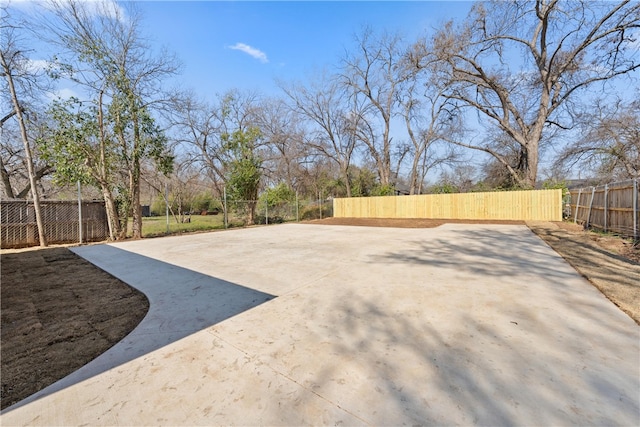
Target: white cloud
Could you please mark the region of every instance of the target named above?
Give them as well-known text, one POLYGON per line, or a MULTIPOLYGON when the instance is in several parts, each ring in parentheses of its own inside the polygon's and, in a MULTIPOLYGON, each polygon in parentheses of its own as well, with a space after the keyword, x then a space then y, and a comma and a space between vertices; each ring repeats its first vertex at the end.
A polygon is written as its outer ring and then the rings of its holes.
MULTIPOLYGON (((77 3, 82 3, 89 17, 105 16, 123 21, 127 21, 127 15, 125 10, 118 4, 116 0, 76 0, 77 3)), ((65 4, 65 0, 9 0, 8 5, 19 8, 29 13, 37 13, 42 11, 42 9, 48 10, 52 10, 65 4)))
POLYGON ((34 60, 28 59, 26 64, 28 68, 31 72, 38 73, 44 72, 48 70, 50 68, 51 64, 49 61, 45 60, 34 60))
POLYGON ((237 43, 234 45, 228 47, 231 49, 238 50, 243 52, 249 55, 263 63, 267 63, 269 62, 266 54, 260 50, 246 44, 242 43, 237 43))
POLYGON ((95 16, 104 16, 122 21, 127 21, 127 15, 125 11, 116 1, 112 0, 83 0, 83 2, 87 4, 88 11, 95 16))
POLYGON ((51 100, 67 100, 72 97, 79 98, 80 96, 76 91, 70 88, 62 88, 60 89, 55 91, 47 94, 47 98, 51 100))

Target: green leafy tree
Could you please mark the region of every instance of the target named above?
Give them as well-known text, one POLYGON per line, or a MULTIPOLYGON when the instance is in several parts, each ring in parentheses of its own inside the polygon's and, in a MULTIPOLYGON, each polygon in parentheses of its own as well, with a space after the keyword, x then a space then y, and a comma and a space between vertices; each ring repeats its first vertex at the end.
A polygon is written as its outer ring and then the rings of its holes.
POLYGON ((116 147, 112 138, 104 132, 103 118, 96 105, 83 110, 82 104, 75 97, 64 102, 54 101, 48 112, 52 122, 51 137, 38 139, 38 146, 44 158, 55 167, 54 179, 57 184, 70 184, 78 181, 95 187, 100 190, 104 200, 107 214, 110 238, 114 239, 120 234, 120 223, 114 195, 118 165, 118 157, 115 152, 116 147))
POLYGON ((257 152, 258 143, 261 137, 259 129, 251 127, 246 130, 237 130, 229 134, 223 134, 222 138, 225 147, 230 154, 230 158, 227 163, 226 168, 228 172, 226 183, 227 183, 227 193, 230 198, 236 202, 241 201, 246 204, 247 220, 247 225, 253 225, 255 221, 255 213, 261 176, 262 159, 257 152))
POLYGON ((435 194, 450 194, 457 193, 459 192, 457 187, 453 184, 445 181, 445 182, 440 183, 433 186, 429 189, 429 192, 435 194))
POLYGON ((67 0, 63 2, 54 1, 42 12, 41 23, 50 42, 58 47, 58 54, 54 62, 58 65, 52 72, 76 82, 96 102, 100 132, 110 131, 116 144, 123 175, 128 178, 127 191, 120 191, 119 195, 128 194, 128 199, 119 205, 126 208, 122 218, 121 230, 126 230, 128 216, 133 218, 133 238, 142 237, 142 219, 140 203, 141 166, 144 161, 152 159, 165 173, 171 169, 172 157, 168 152, 166 139, 152 118, 152 111, 164 102, 162 80, 177 73, 178 64, 173 56, 165 52, 156 55, 147 43, 140 29, 141 18, 133 3, 127 3, 127 17, 123 13, 124 9, 110 1, 100 0, 91 4, 77 0, 67 0))
POLYGON ((351 172, 353 177, 351 178, 353 187, 352 194, 356 197, 365 197, 372 196, 375 188, 379 185, 375 172, 372 169, 365 167, 358 168, 354 167, 351 172))
POLYGON ((383 184, 378 184, 372 189, 371 196, 391 196, 395 194, 395 189, 393 185, 389 184, 381 185, 383 184))
POLYGON ((259 201, 260 208, 261 212, 265 207, 268 211, 269 221, 272 222, 272 218, 276 218, 279 217, 281 221, 287 216, 291 215, 292 211, 292 207, 295 207, 296 197, 296 192, 286 183, 282 182, 274 187, 267 188, 261 195, 259 201))
POLYGON ((85 109, 80 101, 73 98, 64 102, 55 101, 48 112, 52 120, 51 137, 39 139, 38 144, 44 158, 55 167, 55 181, 60 184, 67 184, 79 181, 100 189, 105 203, 111 240, 122 236, 127 227, 127 218, 131 211, 133 200, 128 200, 135 189, 133 173, 137 171, 139 181, 140 159, 152 159, 159 171, 168 174, 172 171, 173 158, 166 150, 166 139, 151 117, 142 108, 138 113, 138 143, 132 152, 129 141, 134 131, 126 127, 120 127, 119 123, 132 123, 110 113, 118 108, 112 103, 107 110, 106 117, 103 113, 101 96, 96 103, 85 109), (122 171, 130 175, 127 183, 121 181, 122 171))
POLYGON ((265 190, 261 196, 261 200, 269 207, 275 207, 283 204, 288 203, 295 201, 296 194, 294 190, 289 186, 285 183, 281 183, 276 186, 265 190))
POLYGON ((173 170, 174 157, 167 149, 167 139, 162 130, 158 127, 139 97, 134 94, 132 90, 125 87, 120 95, 113 100, 110 106, 110 111, 115 123, 114 132, 129 180, 129 186, 128 191, 131 199, 128 204, 129 210, 125 216, 123 229, 127 229, 126 221, 130 215, 133 220, 132 228, 134 238, 142 238, 142 218, 140 204, 141 162, 146 159, 154 161, 159 171, 168 176, 173 170))

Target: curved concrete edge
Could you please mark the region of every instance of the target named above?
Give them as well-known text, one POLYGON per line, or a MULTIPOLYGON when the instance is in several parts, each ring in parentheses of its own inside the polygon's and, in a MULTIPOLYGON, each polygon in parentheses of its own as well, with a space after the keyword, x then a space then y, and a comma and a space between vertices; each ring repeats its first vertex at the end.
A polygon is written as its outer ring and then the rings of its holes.
POLYGON ((74 372, 23 400, 5 409, 2 413, 8 412, 103 373, 161 348, 264 302, 271 300, 274 296, 149 258, 119 249, 117 245, 109 245, 105 244, 71 248, 72 251, 131 286, 142 292, 149 301, 149 310, 140 323, 120 341, 100 355, 74 372))
MULTIPOLYGON (((240 294, 249 308, 214 322, 208 320, 175 340, 1 416, 3 425, 294 425, 359 424, 574 425, 637 425, 640 421, 637 392, 640 388, 640 329, 524 226, 450 226, 425 230, 369 229, 357 227, 322 227, 297 224, 220 234, 130 242, 93 252, 97 262, 144 287, 167 277, 167 296, 156 301, 167 310, 182 300, 204 305, 198 314, 217 310, 206 305, 220 296, 201 294, 198 280, 215 280, 204 287, 224 288, 234 302, 240 294), (259 297, 280 296, 265 304, 253 297, 255 291, 259 297)), ((156 330, 182 333, 180 311, 176 323, 157 321, 156 330)))

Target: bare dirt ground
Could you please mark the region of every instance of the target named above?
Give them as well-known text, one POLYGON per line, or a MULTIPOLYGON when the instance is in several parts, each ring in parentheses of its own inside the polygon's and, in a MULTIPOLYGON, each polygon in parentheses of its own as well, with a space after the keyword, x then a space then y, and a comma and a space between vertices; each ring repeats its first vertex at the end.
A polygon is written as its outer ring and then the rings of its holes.
POLYGON ((49 249, 2 252, 1 261, 1 339, 0 346, 1 368, 1 409, 17 402, 65 376, 87 363, 122 339, 141 321, 148 309, 148 301, 143 294, 79 257, 63 246, 49 249))
MULTIPOLYGON (((148 301, 142 294, 62 247, 13 251, 2 250, 1 263, 1 405, 3 409, 56 381, 90 361, 123 338, 142 320, 148 309, 148 301)), ((568 223, 531 222, 526 224, 627 314, 640 324, 640 251, 628 242, 620 238, 583 231, 582 227, 568 223)), ((473 221, 360 219, 329 218, 310 222, 314 224, 351 225, 413 228, 435 227, 448 222, 460 222, 469 223, 473 221)), ((525 224, 521 221, 494 221, 490 223, 525 224)), ((483 220, 472 223, 488 223, 483 220)))
POLYGON ((532 222, 527 224, 531 230, 539 236, 607 297, 611 301, 640 325, 640 246, 634 246, 632 242, 618 237, 590 231, 584 231, 580 225, 565 222, 557 223, 532 222))

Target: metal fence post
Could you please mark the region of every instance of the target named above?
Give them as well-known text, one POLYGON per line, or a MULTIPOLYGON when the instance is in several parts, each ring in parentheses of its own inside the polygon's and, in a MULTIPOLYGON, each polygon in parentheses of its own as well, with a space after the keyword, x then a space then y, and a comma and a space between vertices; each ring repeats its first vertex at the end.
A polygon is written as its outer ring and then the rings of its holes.
POLYGON ((579 189, 578 193, 577 202, 576 200, 574 219, 574 223, 577 223, 577 219, 578 215, 579 206, 582 190, 583 189, 579 189))
POLYGON ((265 225, 267 225, 269 224, 268 219, 268 201, 266 201, 265 206, 265 225))
POLYGON ((82 209, 81 188, 81 184, 79 180, 77 181, 78 203, 78 212, 79 234, 79 243, 82 244, 83 242, 83 228, 82 209))
POLYGON ((639 206, 638 205, 638 180, 637 178, 633 180, 633 192, 634 190, 633 199, 633 212, 634 234, 634 242, 638 243, 639 237, 638 211, 639 206))
POLYGON ((228 227, 228 207, 227 202, 226 187, 227 186, 223 187, 223 214, 224 228, 227 229, 228 227))
POLYGON ((296 190, 295 202, 296 204, 296 222, 299 222, 299 209, 298 194, 296 190))
POLYGON ((170 234, 170 229, 169 210, 168 187, 168 185, 165 181, 165 198, 166 218, 166 234, 170 234))

